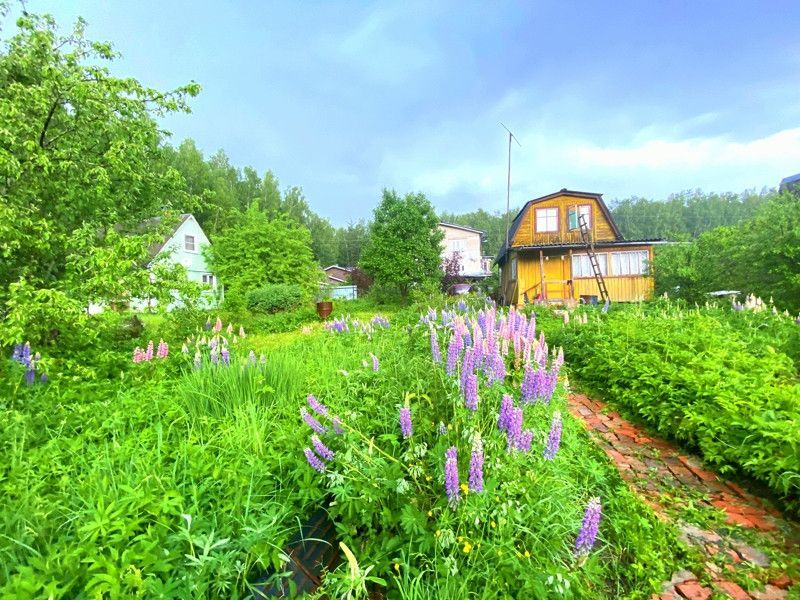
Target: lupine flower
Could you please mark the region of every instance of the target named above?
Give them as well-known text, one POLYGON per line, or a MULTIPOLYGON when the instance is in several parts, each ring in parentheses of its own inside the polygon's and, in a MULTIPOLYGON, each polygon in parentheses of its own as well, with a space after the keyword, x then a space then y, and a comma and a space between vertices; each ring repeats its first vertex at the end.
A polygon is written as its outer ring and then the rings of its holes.
POLYGON ((226 347, 222 347, 220 354, 222 361, 224 365, 228 366, 230 361, 230 357, 228 349, 226 347))
POLYGON ((457 458, 457 450, 455 446, 451 446, 445 453, 445 490, 451 507, 455 507, 458 503, 460 499, 459 480, 457 458))
POLYGON ((301 408, 300 412, 301 416, 306 423, 311 429, 320 434, 324 433, 328 430, 322 425, 311 415, 308 412, 305 408, 301 408))
POLYGON ((338 416, 334 416, 331 423, 333 430, 335 434, 340 435, 344 434, 344 430, 341 424, 341 420, 338 416))
POLYGON ((309 406, 313 411, 322 416, 328 416, 329 412, 327 407, 316 399, 314 395, 310 394, 307 397, 307 402, 309 406))
POLYGON ((435 327, 431 327, 430 332, 430 341, 432 357, 434 364, 439 364, 441 361, 441 355, 439 346, 437 333, 435 327))
POLYGON ((470 462, 469 475, 469 490, 476 493, 482 492, 484 488, 483 475, 483 468, 484 458, 481 438, 478 434, 474 439, 470 462))
POLYGON ((151 339, 148 344, 147 348, 145 352, 144 360, 148 362, 152 360, 153 356, 153 342, 151 339))
POLYGON ((465 388, 465 407, 474 412, 477 410, 478 404, 478 386, 477 375, 472 374, 467 377, 465 388))
POLYGON ((248 360, 250 365, 256 365, 257 363, 257 358, 254 351, 252 350, 251 350, 248 355, 248 360))
POLYGON ((458 310, 462 311, 460 312, 465 312, 467 309, 467 303, 462 300, 461 299, 457 305, 458 310))
POLYGON ((534 401, 536 396, 538 371, 536 371, 527 363, 524 368, 524 373, 521 385, 521 398, 523 402, 530 403, 534 401))
POLYGON ((530 452, 533 437, 533 433, 531 429, 526 429, 519 435, 516 441, 516 448, 523 452, 530 452))
POLYGON ((162 338, 158 345, 156 356, 158 359, 162 359, 167 358, 169 351, 168 345, 162 338))
POLYGON ((226 329, 228 335, 232 335, 234 330, 232 323, 229 323, 229 324, 226 329))
POLYGON ((404 439, 408 439, 412 434, 412 424, 410 407, 401 407, 399 413, 399 417, 401 432, 404 439))
POLYGON ((266 357, 263 353, 262 355, 261 353, 259 361, 262 366, 266 365, 267 361, 266 357))
POLYGON ((49 380, 49 378, 47 374, 46 373, 42 373, 40 377, 40 383, 42 384, 46 384, 49 380))
POLYGON ((502 398, 498 421, 498 428, 502 431, 507 431, 508 429, 512 413, 514 409, 512 397, 505 393, 502 398))
POLYGON ((335 453, 328 448, 320 439, 317 435, 312 435, 311 439, 314 449, 319 456, 328 461, 333 460, 335 453))
POLYGON ((546 447, 544 453, 544 458, 551 461, 555 456, 559 449, 562 430, 562 421, 560 411, 555 411, 553 417, 546 447))
POLYGON ((242 325, 241 324, 238 333, 238 334, 240 338, 246 338, 245 331, 242 325))
POLYGON ((141 348, 137 347, 133 350, 133 355, 132 359, 134 363, 139 363, 145 360, 145 356, 144 352, 141 348))
POLYGON ((189 349, 186 343, 185 342, 182 346, 181 351, 183 354, 187 354, 189 353, 189 349))
POLYGON ((460 390, 464 392, 467 382, 467 378, 474 373, 474 361, 475 353, 473 348, 468 347, 465 352, 461 367, 460 382, 460 390))
POLYGON ((202 357, 200 351, 197 351, 194 356, 193 366, 195 370, 199 370, 202 366, 202 357))
POLYGON ((218 348, 212 348, 209 354, 210 358, 211 364, 216 365, 219 363, 219 353, 217 349, 218 348))
POLYGON ((438 434, 441 435, 446 435, 447 433, 447 429, 444 423, 440 422, 438 428, 438 434))
POLYGON ((454 375, 460 352, 459 345, 459 338, 454 334, 448 345, 446 365, 446 373, 451 376, 454 375))
POLYGON ((220 318, 218 317, 214 326, 213 330, 217 333, 218 333, 222 330, 223 324, 220 318))
POLYGON ((373 372, 378 372, 380 367, 379 361, 377 357, 373 353, 369 353, 372 361, 372 368, 373 372))
POLYGON ((523 415, 523 410, 520 408, 512 408, 509 418, 507 429, 507 451, 510 452, 519 446, 519 439, 522 433, 523 415))
POLYGON ((318 458, 310 448, 305 448, 304 453, 309 465, 317 471, 321 473, 325 472, 325 466, 323 462, 318 458))
POLYGON ((594 497, 589 502, 586 507, 580 531, 577 537, 575 546, 576 552, 579 555, 588 553, 594 545, 598 531, 599 524, 601 517, 601 505, 599 497, 594 497))
POLYGON ((25 379, 26 385, 30 386, 34 384, 36 375, 34 366, 32 366, 25 370, 25 379))

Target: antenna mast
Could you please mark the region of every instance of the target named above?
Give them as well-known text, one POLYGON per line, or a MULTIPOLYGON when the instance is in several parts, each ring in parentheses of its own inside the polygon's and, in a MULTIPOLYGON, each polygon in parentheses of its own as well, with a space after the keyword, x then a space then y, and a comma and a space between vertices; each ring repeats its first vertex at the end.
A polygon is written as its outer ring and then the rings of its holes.
MULTIPOLYGON (((521 145, 512 132, 501 122, 501 126, 508 132, 508 157, 507 180, 506 217, 506 228, 505 245, 506 257, 508 257, 510 251, 509 242, 510 220, 510 196, 511 174, 511 156, 512 138, 521 148, 521 145)), ((505 290, 505 286, 503 286, 503 304, 506 304, 505 290)))

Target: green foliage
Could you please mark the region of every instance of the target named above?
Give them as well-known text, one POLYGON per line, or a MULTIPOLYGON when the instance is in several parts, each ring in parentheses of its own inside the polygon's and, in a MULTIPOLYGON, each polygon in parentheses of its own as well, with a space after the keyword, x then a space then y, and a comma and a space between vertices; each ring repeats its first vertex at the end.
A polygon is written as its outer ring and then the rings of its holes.
POLYGON ((430 203, 423 194, 407 194, 402 198, 392 190, 384 190, 381 203, 375 208, 373 221, 370 228, 370 236, 361 258, 360 266, 374 277, 377 284, 396 288, 403 298, 407 296, 412 287, 440 279, 441 245, 444 234, 438 228, 438 219, 430 203))
POLYGON ((296 307, 303 300, 303 291, 299 285, 293 284, 270 284, 251 291, 247 294, 247 308, 255 312, 261 312, 270 313, 287 310, 296 307))
POLYGON ((766 298, 772 297, 779 308, 800 311, 800 203, 792 194, 770 195, 758 208, 751 218, 735 226, 717 228, 706 232, 690 243, 658 248, 654 260, 657 294, 665 292, 692 301, 702 301, 706 293, 720 289, 732 289, 766 298))
POLYGON ((226 288, 226 303, 233 307, 243 306, 248 292, 270 284, 282 283, 300 286, 304 294, 310 295, 321 276, 311 250, 311 242, 309 230, 282 213, 270 218, 253 203, 245 212, 237 214, 234 224, 215 237, 208 251, 208 257, 215 273, 226 288))
POLYGON ((791 357, 775 348, 776 339, 787 349, 797 350, 797 326, 786 316, 738 314, 728 309, 686 309, 664 301, 651 306, 616 308, 603 316, 595 315, 586 326, 574 322, 555 337, 564 345, 569 366, 581 382, 637 415, 661 433, 699 450, 706 461, 724 472, 737 472, 765 483, 796 510, 800 505, 800 387, 797 368, 791 357), (773 321, 764 329, 763 321, 773 321), (769 331, 780 333, 773 338, 769 331))
POLYGON ((68 35, 60 35, 53 19, 25 14, 17 22, 17 31, 0 52, 0 118, 4 143, 0 149, 0 178, 3 182, 0 209, 0 315, 9 293, 9 285, 24 280, 37 289, 52 290, 81 302, 116 300, 121 290, 134 291, 147 265, 138 260, 151 239, 133 228, 170 207, 171 203, 190 204, 177 171, 163 166, 157 117, 173 112, 188 111, 186 100, 200 90, 194 83, 167 93, 145 87, 133 78, 114 78, 105 64, 117 57, 110 44, 88 41, 84 35, 85 22, 79 20, 68 35), (123 227, 130 237, 111 234, 114 226, 123 227))
POLYGON ((440 220, 447 223, 458 224, 474 228, 484 232, 485 237, 482 246, 482 254, 496 256, 499 252, 501 247, 505 242, 507 224, 511 222, 519 211, 518 207, 509 211, 507 215, 499 210, 491 213, 481 209, 468 213, 459 214, 444 212, 440 213, 440 220))

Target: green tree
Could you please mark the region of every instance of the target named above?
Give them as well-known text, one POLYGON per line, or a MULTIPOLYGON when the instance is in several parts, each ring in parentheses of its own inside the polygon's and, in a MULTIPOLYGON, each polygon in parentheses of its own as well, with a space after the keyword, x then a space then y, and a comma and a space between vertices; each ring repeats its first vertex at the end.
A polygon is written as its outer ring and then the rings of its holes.
MULTIPOLYGON (((118 260, 119 252, 107 251, 103 259, 98 249, 123 246, 129 242, 96 233, 122 226, 132 237, 140 234, 134 226, 173 207, 192 204, 179 173, 165 164, 160 131, 155 118, 174 111, 188 111, 186 100, 200 91, 194 83, 166 93, 146 87, 133 78, 114 78, 105 64, 117 57, 110 44, 90 41, 84 37, 85 23, 80 19, 68 35, 60 35, 52 17, 25 14, 16 23, 17 31, 0 50, 0 255, 0 317, 14 283, 25 282, 19 289, 46 290, 63 297, 64 303, 111 300, 108 295, 139 278, 147 265, 137 260, 118 260), (94 266, 83 262, 77 271, 78 253, 98 258, 94 266), (76 285, 78 271, 82 285, 76 285)), ((139 240, 145 247, 150 238, 144 231, 139 240)), ((0 19, 7 14, 7 7, 0 5, 0 19)))
POLYGON ((441 261, 443 233, 438 227, 439 220, 431 204, 422 193, 409 193, 401 198, 395 191, 384 189, 381 203, 375 209, 368 240, 361 257, 360 266, 375 279, 375 283, 396 289, 405 299, 412 286, 438 282, 441 277, 441 261))
POLYGON ((211 265, 226 290, 226 302, 235 307, 241 307, 248 292, 267 284, 279 283, 298 284, 310 295, 319 281, 321 273, 311 250, 311 237, 307 228, 282 212, 271 218, 253 202, 245 212, 235 212, 232 225, 216 236, 207 251, 211 265))

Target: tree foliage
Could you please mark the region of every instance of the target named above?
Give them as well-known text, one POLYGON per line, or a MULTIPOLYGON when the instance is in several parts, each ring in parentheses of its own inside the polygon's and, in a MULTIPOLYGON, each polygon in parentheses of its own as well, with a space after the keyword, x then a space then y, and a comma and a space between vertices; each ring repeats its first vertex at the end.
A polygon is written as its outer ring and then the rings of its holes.
POLYGON ((441 260, 443 233, 438 227, 439 220, 431 204, 422 193, 409 193, 401 198, 395 191, 384 189, 381 203, 375 209, 368 240, 361 257, 360 266, 374 277, 376 283, 396 289, 405 298, 413 285, 435 283, 441 276, 441 260))
POLYGON ((226 289, 226 302, 235 307, 243 306, 247 293, 269 284, 281 283, 298 285, 309 295, 320 280, 321 272, 311 251, 311 237, 307 228, 285 214, 280 213, 270 218, 254 201, 245 212, 234 212, 231 225, 215 237, 207 252, 213 270, 226 289))
POLYGON ((160 232, 136 229, 136 225, 175 206, 192 206, 179 173, 162 161, 161 136, 155 118, 171 112, 188 111, 187 98, 200 91, 194 83, 166 93, 146 87, 134 79, 113 77, 106 65, 117 56, 110 44, 86 40, 82 19, 66 36, 60 34, 53 18, 24 14, 16 23, 17 31, 0 50, 0 253, 0 316, 5 310, 12 283, 23 283, 13 289, 50 290, 49 294, 63 295, 64 304, 108 300, 117 297, 122 289, 134 291, 148 263, 139 255, 160 232), (128 231, 128 238, 108 233, 116 227, 128 231))
POLYGON ((484 232, 482 251, 484 255, 497 256, 505 240, 507 222, 510 223, 519 211, 519 209, 513 209, 509 211, 507 220, 506 214, 499 211, 489 212, 479 209, 469 213, 459 214, 444 212, 440 215, 441 221, 471 227, 484 232))

